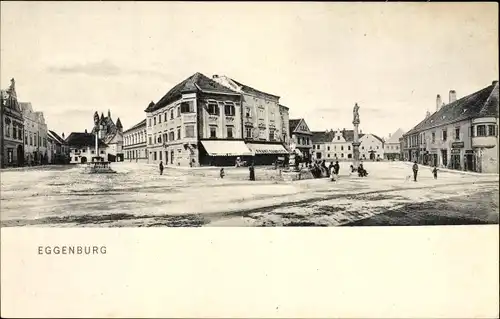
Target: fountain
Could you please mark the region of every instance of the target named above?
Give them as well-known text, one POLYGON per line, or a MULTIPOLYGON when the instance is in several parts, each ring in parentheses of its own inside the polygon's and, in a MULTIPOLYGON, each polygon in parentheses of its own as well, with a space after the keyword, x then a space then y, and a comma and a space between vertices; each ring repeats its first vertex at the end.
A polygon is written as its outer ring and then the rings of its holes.
POLYGON ((112 170, 110 166, 110 162, 103 159, 99 156, 99 152, 98 148, 99 138, 98 138, 101 127, 99 123, 99 116, 97 112, 95 112, 94 117, 94 123, 96 128, 95 137, 95 152, 96 156, 92 158, 92 161, 86 163, 86 167, 84 169, 84 173, 89 174, 103 174, 116 173, 116 171, 112 170))

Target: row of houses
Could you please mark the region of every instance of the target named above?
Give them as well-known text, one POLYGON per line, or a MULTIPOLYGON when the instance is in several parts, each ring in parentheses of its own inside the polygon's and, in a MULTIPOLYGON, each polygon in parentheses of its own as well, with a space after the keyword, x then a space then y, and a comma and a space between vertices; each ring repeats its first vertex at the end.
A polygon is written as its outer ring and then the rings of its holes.
POLYGON ((401 155, 404 160, 432 166, 442 167, 452 169, 488 173, 498 173, 498 134, 499 94, 498 81, 494 81, 489 85, 478 91, 458 99, 455 90, 449 91, 449 104, 444 104, 439 94, 436 98, 436 110, 432 115, 429 111, 423 120, 400 138, 401 155))
POLYGON ((0 121, 1 125, 0 136, 0 167, 18 167, 28 165, 38 165, 56 163, 64 163, 68 162, 67 153, 64 140, 64 133, 62 138, 57 134, 47 128, 43 112, 34 111, 32 104, 28 102, 19 102, 15 85, 15 80, 11 79, 10 86, 5 90, 1 89, 0 114, 0 121))
MULTIPOLYGON (((280 96, 262 91, 249 86, 227 76, 214 75, 210 78, 200 73, 196 73, 175 86, 156 102, 151 101, 145 109, 145 119, 123 132, 123 151, 125 160, 132 161, 154 163, 162 162, 167 165, 179 166, 234 165, 237 158, 258 164, 270 164, 293 153, 299 155, 302 160, 322 159, 329 160, 346 160, 352 158, 352 131, 312 132, 304 119, 289 119, 289 108, 280 103, 280 96)), ((361 157, 367 160, 384 159, 384 140, 372 134, 361 134, 361 157)), ((399 159, 399 138, 395 138, 393 154, 399 159)))

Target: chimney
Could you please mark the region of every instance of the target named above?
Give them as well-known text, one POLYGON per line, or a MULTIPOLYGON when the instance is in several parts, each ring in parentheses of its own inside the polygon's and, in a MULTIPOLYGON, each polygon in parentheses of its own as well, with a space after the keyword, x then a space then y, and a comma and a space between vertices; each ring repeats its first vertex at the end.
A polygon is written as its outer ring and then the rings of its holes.
POLYGON ((436 98, 436 112, 439 111, 440 108, 442 104, 441 96, 438 94, 436 98))
POLYGON ((219 78, 219 75, 215 74, 216 75, 213 75, 214 80, 215 78, 219 78))
POLYGON ((427 118, 431 115, 430 111, 427 110, 426 114, 426 118, 427 118))
POLYGON ((111 116, 110 109, 108 109, 108 118, 112 119, 111 118, 111 116))
POLYGON ((449 93, 449 103, 451 103, 455 102, 457 98, 456 97, 456 91, 454 90, 450 90, 449 93))
POLYGON ((86 135, 88 133, 86 128, 85 131, 86 135))
POLYGON ((63 131, 62 136, 62 138, 65 139, 65 135, 63 131))
POLYGON ((495 85, 499 82, 496 80, 494 81, 492 81, 492 85, 495 85))

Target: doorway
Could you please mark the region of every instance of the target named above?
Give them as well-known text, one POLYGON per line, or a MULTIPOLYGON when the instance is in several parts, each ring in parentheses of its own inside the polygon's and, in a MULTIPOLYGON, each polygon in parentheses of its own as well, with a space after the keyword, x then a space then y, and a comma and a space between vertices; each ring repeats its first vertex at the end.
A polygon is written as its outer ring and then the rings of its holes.
POLYGON ((465 162, 464 160, 465 169, 468 171, 475 171, 474 162, 474 155, 472 154, 466 154, 465 157, 465 162))
POLYGON ((87 162, 87 158, 84 156, 82 156, 81 159, 81 164, 85 164, 87 162))
POLYGON ((460 154, 452 154, 451 157, 451 168, 454 169, 460 170, 461 169, 460 160, 460 154))
POLYGON ((18 145, 17 150, 17 165, 19 166, 23 166, 24 164, 24 154, 23 147, 22 145, 18 145))

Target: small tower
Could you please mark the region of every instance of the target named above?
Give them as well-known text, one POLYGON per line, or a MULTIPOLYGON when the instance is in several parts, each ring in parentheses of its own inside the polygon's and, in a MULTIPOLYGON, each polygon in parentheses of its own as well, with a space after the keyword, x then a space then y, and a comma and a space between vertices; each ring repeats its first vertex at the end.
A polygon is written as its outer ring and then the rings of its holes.
POLYGON ((116 126, 119 132, 122 132, 123 131, 123 127, 119 117, 117 119, 116 126))
POLYGON ((110 109, 108 109, 108 118, 111 119, 111 116, 110 109))

